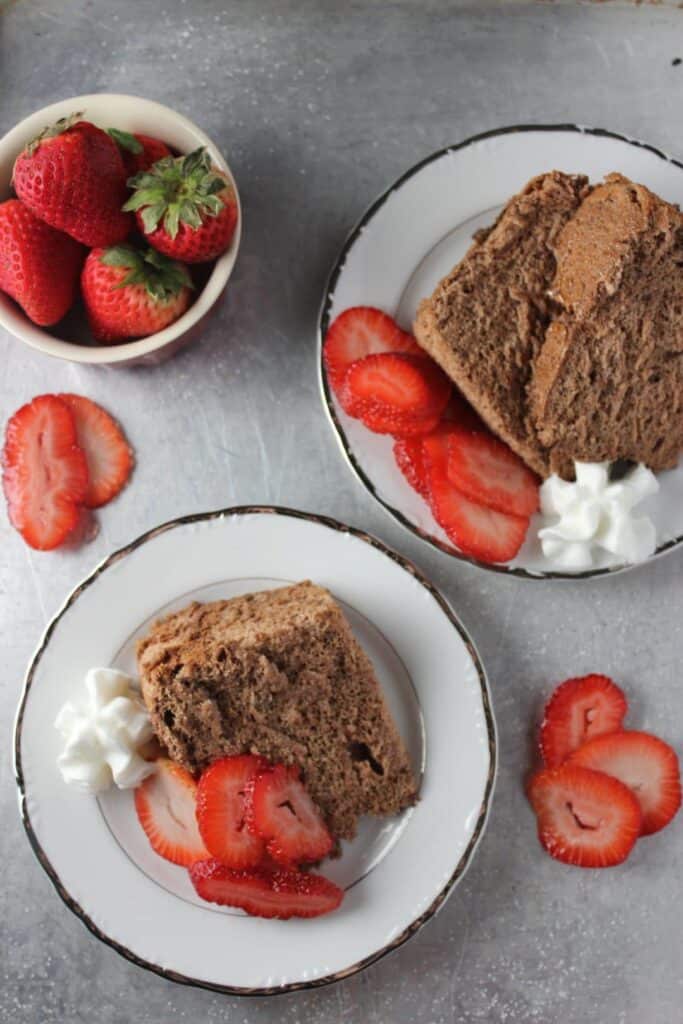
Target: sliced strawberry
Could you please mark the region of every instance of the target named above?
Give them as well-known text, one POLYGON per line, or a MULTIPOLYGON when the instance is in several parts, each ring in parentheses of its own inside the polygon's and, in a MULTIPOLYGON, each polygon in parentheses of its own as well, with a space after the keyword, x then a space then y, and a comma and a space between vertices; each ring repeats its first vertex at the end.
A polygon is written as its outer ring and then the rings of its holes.
POLYGON ((662 740, 645 732, 633 731, 620 731, 590 740, 571 754, 568 763, 603 772, 619 780, 632 790, 640 805, 642 814, 641 834, 646 835, 654 833, 665 827, 674 817, 681 805, 681 784, 679 760, 674 750, 662 740))
POLYGON ((363 419, 369 414, 420 419, 436 416, 440 417, 448 403, 451 391, 451 383, 437 365, 427 358, 404 353, 381 353, 368 356, 352 364, 348 369, 339 395, 341 404, 348 414, 363 419))
POLYGON ((400 470, 412 488, 428 501, 428 489, 424 462, 422 436, 412 438, 396 438, 393 447, 393 452, 395 460, 400 470))
POLYGON ((236 869, 255 867, 262 862, 265 851, 265 842, 250 832, 246 826, 245 789, 248 782, 257 772, 265 770, 269 763, 263 758, 251 754, 221 758, 204 771, 199 781, 197 795, 197 820, 201 836, 210 854, 227 866, 236 869))
POLYGON ((236 871, 227 867, 216 860, 211 859, 194 863, 189 870, 191 880, 199 896, 206 901, 222 905, 241 908, 252 916, 287 920, 293 917, 312 918, 331 912, 341 905, 344 894, 340 888, 323 876, 291 870, 270 871, 261 869, 236 871))
POLYGON ((30 546, 40 550, 53 549, 63 542, 79 521, 79 506, 84 500, 88 487, 88 471, 85 457, 78 444, 73 417, 67 406, 55 395, 41 395, 18 410, 8 422, 2 458, 3 466, 3 487, 7 502, 10 521, 30 546))
POLYGON ((571 753, 587 741, 599 736, 620 730, 628 708, 626 697, 620 688, 608 677, 598 674, 591 674, 566 680, 555 689, 546 705, 539 738, 540 752, 546 767, 556 767, 563 763, 571 753))
POLYGON ((474 431, 455 425, 449 439, 448 477, 451 483, 470 500, 504 513, 529 517, 539 508, 539 481, 535 475, 509 447, 485 430, 474 431))
POLYGON ((379 434, 388 434, 396 438, 403 438, 422 437, 434 430, 439 425, 439 416, 435 415, 420 418, 403 416, 395 413, 381 413, 374 411, 368 411, 362 415, 361 420, 368 429, 379 434))
POLYGON ((529 523, 528 518, 501 513, 471 501, 459 492, 449 480, 447 474, 449 440, 455 428, 447 422, 423 439, 423 451, 430 506, 434 517, 453 543, 464 553, 487 563, 507 562, 517 554, 525 538, 529 523))
POLYGON ((638 802, 629 788, 616 779, 597 771, 571 764, 566 764, 557 768, 540 770, 531 778, 528 788, 529 799, 537 815, 539 840, 550 855, 561 862, 584 867, 608 867, 624 862, 640 834, 641 814, 638 802))
POLYGON ((328 329, 323 348, 323 359, 330 387, 339 395, 347 370, 356 361, 374 353, 391 352, 405 352, 417 355, 424 354, 415 341, 412 335, 402 330, 390 316, 374 307, 359 307, 348 308, 336 318, 328 329))
POLYGON ((133 465, 132 451, 116 421, 101 407, 87 398, 74 394, 60 394, 60 399, 68 405, 74 418, 78 443, 86 457, 89 474, 89 486, 83 503, 91 509, 105 504, 119 493, 130 475, 133 465))
POLYGON ((188 866, 209 856, 203 843, 198 829, 195 813, 197 784, 190 774, 180 766, 165 758, 156 760, 156 771, 135 789, 135 804, 137 815, 153 849, 162 857, 176 864, 188 866))
POLYGON ((334 841, 327 829, 319 811, 300 780, 299 767, 280 764, 254 776, 247 785, 247 822, 250 830, 266 842, 269 855, 279 864, 287 865, 316 862, 330 853, 334 846, 334 841))

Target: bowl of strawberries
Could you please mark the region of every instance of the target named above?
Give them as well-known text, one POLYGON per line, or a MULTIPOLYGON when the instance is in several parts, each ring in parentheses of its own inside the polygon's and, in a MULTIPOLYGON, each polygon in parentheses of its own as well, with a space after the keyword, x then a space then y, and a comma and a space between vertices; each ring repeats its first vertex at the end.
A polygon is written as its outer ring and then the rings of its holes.
POLYGON ((214 143, 189 119, 154 101, 126 95, 96 94, 67 99, 43 108, 19 123, 0 140, 0 325, 27 344, 47 354, 80 363, 127 365, 160 361, 199 335, 204 319, 223 294, 235 263, 241 235, 241 210, 237 185, 226 161, 214 143))

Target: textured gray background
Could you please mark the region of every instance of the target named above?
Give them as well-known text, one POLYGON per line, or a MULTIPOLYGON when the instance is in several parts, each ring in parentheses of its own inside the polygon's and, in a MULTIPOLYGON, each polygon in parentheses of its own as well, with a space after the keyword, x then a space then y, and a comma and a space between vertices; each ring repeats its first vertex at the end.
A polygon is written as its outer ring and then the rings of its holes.
POLYGON ((6 748, 25 665, 44 625, 73 585, 110 551, 166 518, 234 503, 273 502, 324 512, 374 532, 412 558, 442 587, 477 640, 490 676, 500 733, 500 774, 490 825, 470 872, 440 916, 398 953, 363 974, 333 988, 270 1000, 242 1001, 173 985, 130 965, 95 940, 62 905, 30 852, 18 820, 9 753, 2 760, 0 1022, 89 1022, 159 1024, 174 1021, 441 1024, 472 1021, 555 1024, 672 1024, 683 1020, 681 925, 683 906, 683 814, 667 832, 640 844, 626 866, 599 874, 565 868, 541 854, 522 789, 532 719, 554 680, 593 669, 615 674, 632 696, 632 721, 682 745, 681 551, 627 575, 587 585, 516 582, 466 567, 429 550, 386 517, 354 480, 340 456, 319 402, 315 368, 314 320, 326 273, 346 233, 368 202, 395 177, 432 150, 479 131, 511 123, 573 120, 640 136, 682 157, 683 67, 671 64, 683 51, 683 11, 658 7, 425 3, 132 0, 83 2, 19 0, 0 16, 0 134, 33 110, 58 98, 102 89, 155 97, 195 119, 223 148, 238 178, 245 207, 245 238, 228 299, 201 342, 162 368, 132 371, 85 369, 45 359, 0 331, 1 418, 43 390, 74 390, 103 401, 124 422, 139 460, 132 484, 99 518, 101 532, 90 544, 58 554, 31 553, 8 526, 3 506, 0 592, 4 663, 0 711, 6 748))

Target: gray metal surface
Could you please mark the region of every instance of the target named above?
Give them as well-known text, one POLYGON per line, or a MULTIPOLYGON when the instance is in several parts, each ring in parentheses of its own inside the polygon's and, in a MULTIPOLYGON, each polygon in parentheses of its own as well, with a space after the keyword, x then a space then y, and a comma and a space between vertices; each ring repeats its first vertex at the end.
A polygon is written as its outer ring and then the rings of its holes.
POLYGON ((29 552, 1 512, 0 609, 4 668, 0 709, 6 753, 1 762, 0 1024, 84 1022, 159 1024, 178 1022, 437 1024, 483 1021, 499 1024, 676 1024, 682 1020, 683 815, 664 834, 641 842, 626 866, 599 874, 564 868, 540 852, 522 785, 529 758, 531 723, 554 680, 593 669, 613 674, 631 695, 631 722, 683 744, 681 552, 628 574, 586 585, 519 582, 478 571, 429 550, 375 506, 344 464, 322 410, 315 371, 315 318, 325 275, 349 227, 385 185, 428 152, 479 131, 516 122, 579 121, 638 136, 682 157, 683 64, 683 11, 653 6, 410 3, 177 0, 18 0, 0 16, 0 132, 55 98, 98 90, 134 93, 158 99, 195 119, 222 146, 240 183, 245 209, 243 249, 225 303, 201 342, 156 370, 96 370, 47 360, 0 332, 1 420, 37 392, 72 389, 102 401, 122 420, 138 455, 134 479, 120 499, 98 514, 99 535, 77 548, 49 555, 29 552), (180 987, 141 971, 98 943, 62 905, 29 850, 18 819, 9 752, 12 721, 25 666, 45 624, 71 588, 108 552, 166 518, 223 505, 269 501, 326 513, 373 532, 411 558, 443 589, 474 636, 489 672, 500 735, 499 779, 489 828, 469 873, 441 914, 399 952, 365 973, 333 988, 268 1000, 238 1000, 180 987))

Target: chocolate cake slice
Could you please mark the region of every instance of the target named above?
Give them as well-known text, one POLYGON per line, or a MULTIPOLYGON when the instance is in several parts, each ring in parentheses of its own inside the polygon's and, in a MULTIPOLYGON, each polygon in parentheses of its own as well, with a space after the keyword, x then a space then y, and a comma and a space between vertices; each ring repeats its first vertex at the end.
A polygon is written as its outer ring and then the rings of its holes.
POLYGON ((541 476, 548 475, 548 455, 527 412, 527 392, 535 359, 542 346, 554 306, 548 293, 556 270, 554 247, 557 237, 588 191, 587 178, 554 171, 532 179, 519 194, 511 198, 490 230, 479 233, 464 259, 438 284, 431 297, 421 303, 413 330, 420 345, 437 361, 492 430, 541 476))
POLYGON ((159 621, 137 647, 142 692, 157 736, 172 758, 195 774, 220 756, 246 752, 258 753, 273 761, 300 765, 306 785, 337 838, 353 838, 360 815, 393 815, 416 801, 417 789, 409 757, 384 700, 372 664, 356 640, 342 610, 327 590, 308 582, 207 604, 196 603, 159 621))
POLYGON ((559 309, 549 326, 535 365, 530 392, 532 416, 541 442, 548 450, 550 469, 568 477, 572 471, 572 461, 630 460, 643 463, 654 471, 674 467, 683 446, 683 216, 677 208, 619 174, 611 174, 589 194, 559 234, 555 247, 557 266, 551 293, 559 309))

